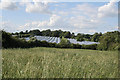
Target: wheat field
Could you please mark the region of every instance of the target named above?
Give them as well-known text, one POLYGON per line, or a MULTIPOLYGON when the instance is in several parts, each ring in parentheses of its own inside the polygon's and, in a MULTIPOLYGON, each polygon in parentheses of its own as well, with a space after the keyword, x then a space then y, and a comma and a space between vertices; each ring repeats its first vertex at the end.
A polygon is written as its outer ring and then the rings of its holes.
POLYGON ((75 49, 65 49, 51 48, 39 47, 35 47, 37 48, 33 48, 19 49, 21 48, 13 49, 3 49, 2 52, 2 74, 3 78, 117 78, 118 70, 118 52, 116 51, 103 51, 93 50, 75 49))

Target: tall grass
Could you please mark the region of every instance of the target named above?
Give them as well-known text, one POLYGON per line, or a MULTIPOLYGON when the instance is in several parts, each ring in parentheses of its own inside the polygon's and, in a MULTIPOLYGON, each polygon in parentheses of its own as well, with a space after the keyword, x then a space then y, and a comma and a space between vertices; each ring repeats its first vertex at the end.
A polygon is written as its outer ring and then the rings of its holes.
POLYGON ((50 48, 36 47, 38 48, 20 49, 3 49, 2 51, 3 59, 2 74, 3 78, 113 78, 117 77, 118 71, 117 66, 118 68, 118 55, 117 51, 103 51, 91 50, 73 49, 66 49, 50 48))

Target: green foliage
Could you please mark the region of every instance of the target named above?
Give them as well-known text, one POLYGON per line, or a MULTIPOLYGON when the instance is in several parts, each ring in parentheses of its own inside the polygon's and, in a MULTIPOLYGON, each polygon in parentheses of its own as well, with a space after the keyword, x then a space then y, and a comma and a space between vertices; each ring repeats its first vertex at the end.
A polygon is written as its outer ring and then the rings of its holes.
POLYGON ((71 31, 66 31, 58 30, 52 31, 49 29, 46 30, 44 30, 40 32, 39 30, 29 30, 31 31, 26 30, 25 32, 22 31, 18 33, 19 32, 13 33, 12 34, 12 35, 16 35, 21 38, 24 37, 30 37, 28 36, 34 37, 35 35, 44 36, 58 37, 62 37, 62 36, 66 38, 70 38, 77 39, 77 41, 91 41, 92 38, 92 41, 96 41, 100 40, 98 39, 101 34, 101 33, 97 35, 95 33, 94 36, 89 34, 84 34, 78 33, 76 36, 75 34, 70 32, 71 31))
POLYGON ((84 38, 82 37, 77 37, 77 39, 76 37, 77 41, 84 41, 84 38))
POLYGON ((78 42, 79 41, 84 41, 83 36, 82 34, 78 33, 76 38, 78 42))
POLYGON ((2 47, 7 48, 12 48, 17 47, 15 48, 20 47, 25 47, 26 43, 26 41, 20 40, 11 36, 10 33, 8 33, 4 31, 2 31, 2 47))
POLYGON ((44 30, 41 32, 42 36, 51 36, 52 33, 50 29, 46 30, 44 30))
MULTIPOLYGON (((11 36, 11 34, 4 31, 3 32, 2 39, 3 37, 2 41, 3 45, 2 44, 3 48, 23 48, 38 47, 49 47, 64 48, 69 48, 82 49, 82 48, 85 49, 89 49, 84 47, 86 46, 82 47, 82 45, 76 44, 71 44, 70 41, 63 37, 61 38, 61 42, 59 44, 53 43, 49 43, 45 41, 38 41, 35 37, 31 37, 29 41, 24 41, 26 40, 22 38, 20 39, 16 38, 11 36)), ((93 49, 95 48, 90 48, 93 49)))
POLYGON ((82 45, 82 49, 89 49, 96 50, 97 46, 97 44, 93 44, 91 45, 82 45))
MULTIPOLYGON (((19 37, 15 36, 16 37, 11 36, 11 34, 4 31, 2 31, 2 47, 5 48, 20 48, 18 47, 22 48, 37 47, 49 47, 64 48, 73 48, 84 49, 88 49, 97 50, 95 49, 102 50, 120 50, 120 32, 116 31, 112 32, 108 32, 103 34, 99 33, 100 34, 96 33, 92 36, 92 40, 94 41, 98 41, 101 43, 98 45, 95 44, 91 45, 83 45, 75 44, 71 44, 70 41, 65 38, 61 36, 61 41, 59 44, 53 43, 49 43, 45 41, 39 41, 33 37, 29 40, 31 41, 25 41, 25 40, 21 38, 20 40, 19 37)), ((78 41, 83 41, 80 39, 89 40, 90 40, 91 36, 92 35, 85 34, 87 35, 81 34, 79 33, 76 37, 78 41)), ((68 32, 56 31, 54 32, 60 32, 60 33, 62 36, 65 32, 66 35, 71 33, 68 32)), ((21 35, 30 35, 28 34, 24 34, 24 32, 21 32, 20 36, 21 35)), ((61 35, 56 35, 56 36, 60 36, 61 35)), ((50 32, 50 30, 47 31, 50 32)), ((28 33, 27 31, 26 33, 28 33)))
POLYGON ((37 47, 55 47, 56 44, 54 43, 49 43, 45 41, 38 41, 35 37, 31 37, 29 41, 25 41, 25 39, 20 39, 13 37, 8 33, 4 31, 2 31, 2 47, 5 48, 24 48, 37 47))
POLYGON ((76 37, 77 41, 91 41, 91 39, 92 35, 88 34, 82 34, 78 33, 76 37))
POLYGON ((69 48, 71 45, 70 41, 63 37, 62 38, 59 44, 58 43, 58 47, 63 48, 69 48))
POLYGON ((41 35, 41 32, 38 30, 32 30, 28 33, 33 36, 37 35, 41 35))
POLYGON ((55 30, 54 32, 53 30, 51 36, 54 37, 60 37, 62 33, 61 30, 55 30))
POLYGON ((100 43, 97 48, 100 50, 119 50, 120 40, 120 32, 116 31, 112 32, 108 32, 104 34, 104 35, 100 37, 100 43))
POLYGON ((64 36, 66 38, 71 38, 71 33, 69 31, 65 33, 64 36))
POLYGON ((82 45, 78 44, 73 44, 72 42, 71 47, 71 48, 78 49, 82 49, 82 45))
POLYGON ((71 35, 72 40, 73 39, 75 38, 75 34, 73 32, 71 35))
POLYGON ((91 41, 98 42, 100 37, 101 35, 102 37, 102 33, 96 33, 92 36, 91 41))
POLYGON ((30 34, 21 34, 21 37, 30 37, 30 34))
POLYGON ((38 40, 34 37, 30 37, 30 40, 28 40, 34 42, 38 40))
POLYGON ((75 36, 73 32, 72 35, 69 31, 65 31, 59 30, 51 31, 50 29, 46 30, 44 30, 40 32, 40 30, 36 29, 38 30, 29 30, 31 31, 26 30, 25 32, 21 31, 21 32, 12 33, 12 35, 16 35, 21 38, 24 37, 28 37, 29 36, 34 37, 35 35, 44 36, 58 37, 64 36, 66 38, 72 38, 70 37, 74 38, 75 36))

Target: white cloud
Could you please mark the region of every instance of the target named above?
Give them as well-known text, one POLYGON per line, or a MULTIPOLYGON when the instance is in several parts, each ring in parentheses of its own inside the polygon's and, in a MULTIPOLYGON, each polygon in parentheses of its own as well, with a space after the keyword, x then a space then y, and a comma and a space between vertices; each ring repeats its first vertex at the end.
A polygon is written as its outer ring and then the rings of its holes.
POLYGON ((87 17, 79 16, 66 18, 62 16, 59 16, 54 14, 48 19, 50 20, 40 21, 34 21, 30 23, 27 23, 19 27, 19 30, 23 30, 26 31, 24 30, 38 29, 42 30, 47 29, 52 29, 50 30, 58 29, 69 30, 73 32, 80 32, 84 30, 84 31, 92 33, 93 31, 94 30, 90 31, 86 31, 86 30, 93 29, 99 26, 100 24, 101 26, 101 22, 98 21, 93 19, 92 20, 90 19, 85 18, 87 17))
POLYGON ((46 3, 51 2, 58 2, 55 0, 20 0, 23 2, 42 2, 46 3))
POLYGON ((97 9, 97 8, 89 4, 80 4, 75 7, 73 8, 72 9, 71 13, 79 15, 84 15, 90 17, 96 17, 97 9))
POLYGON ((32 0, 32 2, 29 2, 29 0, 25 0, 24 2, 24 0, 19 4, 25 5, 26 6, 26 10, 25 8, 26 12, 31 13, 38 13, 47 14, 51 14, 51 11, 49 10, 48 1, 43 0, 45 1, 39 0, 32 0))
POLYGON ((96 30, 92 29, 88 31, 91 33, 93 33, 98 32, 96 30))
POLYGON ((90 28, 94 28, 99 26, 97 25, 99 25, 103 22, 98 21, 100 20, 94 19, 90 19, 84 16, 78 16, 74 17, 71 17, 69 22, 72 26, 82 29, 83 28, 85 29, 90 28))
POLYGON ((54 29, 58 29, 69 30, 77 33, 77 32, 94 33, 97 28, 103 28, 102 25, 103 27, 103 22, 105 22, 105 20, 102 21, 100 17, 107 17, 105 16, 109 17, 111 16, 111 11, 113 16, 117 13, 115 13, 113 8, 114 7, 110 7, 112 5, 113 6, 113 2, 111 2, 103 6, 98 8, 98 7, 90 5, 91 4, 81 4, 77 5, 73 8, 66 8, 68 9, 64 11, 64 8, 63 11, 58 8, 55 9, 59 9, 52 13, 51 12, 49 9, 49 7, 48 2, 37 2, 40 0, 33 0, 33 2, 28 2, 28 0, 22 0, 24 1, 20 4, 22 4, 26 6, 25 8, 26 12, 33 13, 34 13, 51 14, 50 16, 51 17, 47 19, 49 20, 39 21, 34 21, 26 23, 25 24, 18 27, 19 26, 14 27, 13 25, 13 28, 11 23, 4 23, 4 29, 13 31, 19 30, 19 31, 23 30, 22 31, 34 29, 38 29, 42 30, 45 29, 49 29, 53 30, 54 29), (110 9, 111 10, 107 13, 107 10, 109 10, 109 7, 112 8, 112 10, 110 9), (109 13, 110 13, 109 16, 108 13, 109 13), (113 14, 114 12, 115 14, 113 14))
POLYGON ((0 9, 13 10, 17 10, 18 8, 15 2, 13 2, 9 0, 2 0, 0 3, 0 9))
POLYGON ((34 21, 30 23, 26 23, 26 24, 19 27, 19 30, 26 30, 27 29, 28 30, 38 28, 38 29, 47 28, 54 28, 58 27, 61 23, 60 20, 61 22, 61 17, 54 14, 48 19, 50 20, 42 21, 34 21))
POLYGON ((2 19, 2 16, 0 14, 0 19, 2 19))
POLYGON ((66 16, 70 13, 63 11, 58 11, 60 12, 56 12, 59 14, 65 16, 66 16))
MULTIPOLYGON (((89 4, 79 4, 75 6, 76 7, 71 8, 67 11, 57 11, 54 13, 61 15, 63 18, 68 17, 65 22, 67 22, 68 25, 73 28, 81 29, 85 28, 83 29, 88 28, 86 29, 90 28, 94 28, 97 27, 103 23, 97 16, 97 7, 94 6, 89 4), (68 16, 71 15, 72 15, 72 17, 68 16)), ((77 31, 76 29, 75 31, 77 31)))
POLYGON ((4 21, 0 22, 0 30, 4 30, 10 32, 15 32, 17 29, 17 25, 14 23, 7 21, 4 21))
POLYGON ((115 17, 116 16, 118 12, 116 4, 116 0, 112 0, 107 4, 105 4, 105 5, 98 8, 98 17, 101 17, 99 18, 104 17, 115 17))
MULTIPOLYGON (((29 29, 29 30, 34 28, 45 29, 49 28, 52 29, 58 28, 58 29, 62 28, 60 29, 75 31, 75 32, 79 32, 84 29, 84 30, 87 29, 93 29, 97 27, 98 27, 104 23, 98 19, 97 14, 97 8, 87 4, 80 4, 82 5, 77 5, 77 6, 65 12, 66 11, 62 11, 54 12, 55 14, 52 15, 49 19, 50 20, 42 21, 34 21, 30 23, 27 23, 24 25, 20 27, 25 29, 29 29), (71 14, 75 16, 71 17, 68 15, 72 15, 71 14), (70 17, 65 16, 67 15, 70 17), (59 15, 61 16, 58 16, 59 15)), ((20 29, 22 30, 24 29, 20 29)))
POLYGON ((51 26, 55 25, 57 23, 58 25, 60 18, 60 16, 54 15, 52 15, 49 21, 48 25, 51 26))

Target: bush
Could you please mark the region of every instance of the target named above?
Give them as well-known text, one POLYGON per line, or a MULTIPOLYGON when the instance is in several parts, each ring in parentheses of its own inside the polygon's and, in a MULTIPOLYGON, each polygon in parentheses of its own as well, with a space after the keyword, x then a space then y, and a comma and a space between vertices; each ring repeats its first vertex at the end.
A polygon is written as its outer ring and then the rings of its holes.
POLYGON ((22 47, 26 47, 27 45, 26 41, 22 40, 21 40, 17 38, 12 37, 10 34, 4 31, 2 31, 2 47, 7 48, 15 48, 22 47))
POLYGON ((81 49, 82 46, 79 44, 71 44, 71 48, 80 49, 81 49))
POLYGON ((71 46, 71 45, 70 41, 63 37, 62 38, 60 42, 57 46, 57 47, 64 48, 70 48, 71 46))
POLYGON ((97 48, 97 44, 93 44, 91 45, 82 45, 82 49, 89 49, 96 50, 97 48))
POLYGON ((120 32, 116 31, 112 32, 108 32, 104 34, 100 37, 100 43, 97 47, 98 50, 119 50, 120 40, 120 32))

